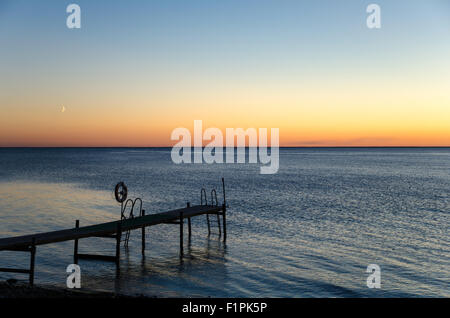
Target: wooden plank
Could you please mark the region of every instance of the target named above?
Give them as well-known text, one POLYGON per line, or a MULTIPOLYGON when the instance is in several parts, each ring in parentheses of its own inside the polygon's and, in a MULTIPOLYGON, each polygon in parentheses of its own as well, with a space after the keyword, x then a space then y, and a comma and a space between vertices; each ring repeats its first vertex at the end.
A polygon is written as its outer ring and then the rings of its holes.
POLYGON ((77 228, 50 232, 23 236, 0 239, 0 251, 3 250, 22 248, 30 246, 34 237, 36 245, 41 245, 97 236, 104 235, 112 235, 117 233, 117 229, 118 223, 121 223, 121 232, 174 221, 180 219, 180 213, 182 213, 184 219, 199 215, 216 213, 221 211, 222 207, 218 206, 191 206, 193 207, 184 208, 156 214, 152 214, 120 221, 116 221, 99 224, 77 228))
POLYGON ((0 268, 0 272, 18 273, 30 274, 30 270, 28 269, 22 269, 6 268, 0 268))
POLYGON ((178 221, 169 221, 165 222, 160 223, 162 224, 180 224, 180 222, 178 221))
POLYGON ((9 249, 5 249, 5 251, 23 252, 31 252, 31 248, 27 246, 26 247, 14 248, 9 249))
POLYGON ((78 259, 89 260, 98 260, 103 261, 116 262, 116 257, 114 256, 101 255, 91 254, 78 254, 78 259))

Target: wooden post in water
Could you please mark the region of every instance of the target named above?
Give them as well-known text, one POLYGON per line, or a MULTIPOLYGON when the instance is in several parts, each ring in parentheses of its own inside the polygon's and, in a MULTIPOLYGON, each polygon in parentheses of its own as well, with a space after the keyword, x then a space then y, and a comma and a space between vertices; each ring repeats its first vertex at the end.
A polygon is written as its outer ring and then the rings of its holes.
POLYGON ((217 216, 217 220, 219 233, 219 237, 222 233, 221 228, 220 218, 220 216, 218 213, 217 216))
POLYGON ((179 222, 180 226, 180 257, 184 256, 183 255, 183 212, 180 212, 180 218, 179 222))
POLYGON ((227 235, 226 226, 226 204, 223 204, 222 210, 223 214, 223 228, 224 236, 223 240, 225 243, 227 235))
POLYGON ((226 198, 225 185, 224 178, 222 178, 223 194, 223 204, 222 208, 223 218, 223 226, 224 238, 223 240, 225 243, 227 234, 226 229, 226 198))
POLYGON ((30 286, 33 286, 34 282, 34 276, 35 262, 36 244, 36 240, 33 236, 30 250, 31 254, 30 259, 30 265, 29 282, 30 286))
MULTIPOLYGON (((190 240, 191 237, 191 219, 189 216, 188 221, 188 236, 190 240)), ((190 202, 187 203, 187 208, 190 208, 190 202)))
MULTIPOLYGON (((143 226, 142 229, 142 245, 141 250, 142 248, 142 255, 145 255, 145 244, 146 246, 145 237, 145 226, 143 226)), ((142 210, 142 216, 145 216, 145 210, 142 210)))
MULTIPOLYGON (((78 264, 78 239, 75 239, 74 242, 74 264, 78 264)), ((79 229, 79 220, 76 220, 75 228, 79 229)))
POLYGON ((116 245, 116 253, 115 260, 117 268, 119 267, 120 263, 120 252, 121 238, 122 230, 121 226, 121 222, 119 222, 118 224, 117 222, 116 245))

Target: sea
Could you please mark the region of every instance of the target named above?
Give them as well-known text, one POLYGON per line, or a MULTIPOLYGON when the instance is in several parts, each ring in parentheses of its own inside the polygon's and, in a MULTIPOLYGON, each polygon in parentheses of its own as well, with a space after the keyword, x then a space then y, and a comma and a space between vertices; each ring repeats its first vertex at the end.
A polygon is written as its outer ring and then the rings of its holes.
MULTIPOLYGON (((219 232, 216 216, 211 216, 211 235, 207 230, 206 215, 192 219, 192 236, 190 240, 184 230, 184 255, 180 258, 179 243, 179 225, 167 224, 147 228, 145 257, 141 255, 141 231, 131 232, 128 248, 122 247, 119 272, 114 263, 80 260, 82 289, 116 292, 123 294, 165 297, 450 297, 450 148, 280 148, 278 174, 260 174, 260 164, 174 164, 171 158, 171 148, 0 148, 0 238, 73 228, 77 219, 84 226, 120 219, 120 204, 115 200, 113 191, 116 184, 122 181, 128 186, 128 198, 141 198, 147 215, 201 203, 201 188, 206 189, 209 203, 211 191, 216 190, 219 203, 223 203, 222 177, 225 181, 227 212, 227 240, 219 232), (368 268, 372 263, 379 267, 379 288, 369 288, 372 272, 368 268)), ((74 241, 37 246, 35 283, 66 288, 67 266, 73 263, 74 241)), ((115 255, 115 241, 107 238, 88 238, 79 240, 79 253, 115 255)), ((29 264, 29 253, 2 251, 0 255, 0 267, 26 268, 29 264)), ((22 274, 0 273, 0 281, 11 279, 27 281, 27 276, 22 274)))

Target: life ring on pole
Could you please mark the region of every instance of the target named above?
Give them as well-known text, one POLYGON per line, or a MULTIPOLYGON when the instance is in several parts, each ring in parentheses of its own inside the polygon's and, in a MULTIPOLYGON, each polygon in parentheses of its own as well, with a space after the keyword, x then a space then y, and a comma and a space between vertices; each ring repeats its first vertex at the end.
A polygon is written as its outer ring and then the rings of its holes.
POLYGON ((117 202, 122 203, 127 199, 128 190, 126 184, 125 186, 124 182, 119 182, 115 187, 115 192, 114 190, 115 196, 115 198, 117 202))

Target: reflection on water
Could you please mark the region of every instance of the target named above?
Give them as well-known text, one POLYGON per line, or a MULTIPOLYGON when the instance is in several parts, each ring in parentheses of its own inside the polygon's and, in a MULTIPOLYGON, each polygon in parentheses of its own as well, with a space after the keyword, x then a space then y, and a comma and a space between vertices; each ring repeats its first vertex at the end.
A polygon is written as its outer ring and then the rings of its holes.
MULTIPOLYGON (((116 279, 114 288, 118 291, 126 290, 136 294, 142 293, 141 286, 145 284, 145 293, 153 295, 159 295, 173 297, 186 296, 185 290, 190 290, 189 296, 197 296, 201 297, 207 295, 212 296, 218 293, 220 289, 227 281, 227 269, 225 265, 225 251, 224 244, 217 238, 212 238, 203 242, 199 241, 194 248, 191 241, 186 250, 182 259, 177 255, 164 258, 157 258, 150 256, 142 257, 140 262, 136 262, 133 256, 139 249, 132 251, 126 251, 122 259, 121 267, 118 280, 116 279), (206 279, 205 275, 212 276, 212 279, 206 279)), ((150 246, 147 254, 152 254, 152 246, 150 246)), ((174 238, 177 237, 176 229, 173 234, 174 238)))
MULTIPOLYGON (((177 225, 159 225, 146 230, 147 249, 145 258, 141 257, 140 231, 132 232, 128 250, 122 249, 120 273, 116 273, 115 264, 92 261, 80 261, 83 287, 124 293, 168 296, 265 297, 328 297, 449 296, 450 238, 448 234, 450 203, 450 166, 449 149, 281 149, 280 170, 277 175, 259 175, 257 165, 175 165, 171 163, 169 150, 161 149, 0 149, 0 238, 73 227, 76 219, 80 220, 81 226, 119 219, 120 209, 113 199, 112 190, 115 183, 122 180, 127 183, 132 197, 142 196, 147 214, 183 207, 189 201, 197 205, 200 200, 200 188, 219 188, 222 175, 227 180, 229 204, 227 245, 215 233, 208 238, 205 217, 193 218, 191 242, 185 234, 184 259, 179 259, 179 229, 177 225), (366 287, 366 266, 372 263, 380 265, 382 272, 382 290, 371 290, 366 287)), ((36 282, 65 286, 66 266, 73 262, 73 241, 38 247, 36 263, 36 282)), ((97 253, 115 255, 115 242, 110 239, 91 238, 79 240, 79 253, 97 253)), ((27 265, 30 258, 24 253, 0 252, 0 267, 27 265)), ((0 280, 21 275, 0 273, 0 280)), ((213 218, 213 232, 218 232, 213 218)))
POLYGON ((74 227, 75 221, 78 218, 82 224, 92 224, 117 219, 117 208, 111 198, 111 194, 107 192, 95 191, 88 191, 74 185, 60 183, 22 182, 8 182, 6 183, 0 183, 0 191, 1 195, 0 200, 2 223, 1 236, 11 236, 58 229, 74 227))

